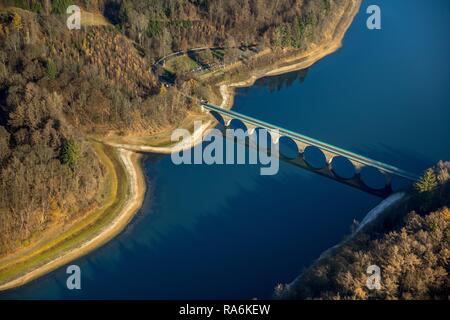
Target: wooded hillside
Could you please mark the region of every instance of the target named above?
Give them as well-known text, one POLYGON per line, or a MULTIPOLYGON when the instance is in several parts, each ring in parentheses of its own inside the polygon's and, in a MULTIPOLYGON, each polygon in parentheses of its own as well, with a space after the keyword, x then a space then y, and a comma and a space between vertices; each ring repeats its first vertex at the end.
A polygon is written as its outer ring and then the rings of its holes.
POLYGON ((447 300, 450 296, 450 245, 450 163, 440 162, 436 167, 427 171, 411 192, 409 200, 401 206, 381 217, 377 221, 355 237, 317 262, 300 276, 293 284, 287 286, 279 285, 276 290, 277 298, 300 299, 437 299, 447 300), (367 268, 372 265, 378 265, 381 271, 380 290, 369 290, 366 285, 368 277, 367 268))
POLYGON ((165 88, 149 70, 156 59, 170 52, 200 46, 218 45, 232 47, 247 44, 280 48, 304 48, 310 43, 320 41, 331 17, 345 4, 344 0, 151 0, 146 1, 96 0, 73 1, 63 0, 0 0, 0 255, 4 255, 33 241, 33 236, 55 224, 70 221, 102 203, 101 193, 105 172, 87 138, 91 133, 106 134, 111 131, 122 133, 152 133, 182 120, 191 106, 175 86, 165 88), (78 4, 85 10, 103 14, 112 24, 90 25, 74 32, 66 27, 66 8, 72 4, 78 4))

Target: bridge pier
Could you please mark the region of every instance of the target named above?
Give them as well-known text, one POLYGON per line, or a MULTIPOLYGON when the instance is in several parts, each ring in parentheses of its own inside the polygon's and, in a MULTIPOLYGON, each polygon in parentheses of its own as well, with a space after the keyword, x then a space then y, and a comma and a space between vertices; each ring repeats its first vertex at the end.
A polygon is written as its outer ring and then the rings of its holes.
POLYGON ((372 189, 365 185, 361 178, 359 174, 355 174, 352 178, 348 179, 344 179, 336 175, 331 168, 327 166, 323 168, 319 169, 312 168, 300 155, 297 159, 289 159, 280 155, 280 158, 284 161, 320 175, 324 177, 338 181, 346 185, 363 191, 370 194, 380 197, 384 198, 388 196, 392 193, 392 189, 387 186, 382 189, 372 189))
MULTIPOLYGON (((305 169, 333 179, 375 195, 383 197, 388 196, 392 191, 392 181, 393 175, 401 177, 410 181, 416 181, 419 177, 400 169, 365 157, 358 154, 294 132, 282 128, 238 113, 234 111, 225 109, 206 103, 202 103, 202 111, 208 111, 219 115, 219 123, 223 118, 224 127, 229 128, 232 123, 233 119, 239 120, 246 129, 248 138, 255 133, 256 128, 261 128, 266 130, 271 136, 273 143, 279 145, 285 138, 294 142, 297 147, 297 157, 291 159, 280 154, 280 158, 299 166, 305 169), (378 190, 372 189, 366 185, 362 179, 362 170, 367 167, 371 167, 379 171, 385 178, 385 185, 383 189, 378 190), (349 178, 342 178, 335 171, 333 167, 334 161, 337 157, 345 159, 353 166, 354 172, 353 176, 349 178), (309 164, 306 158, 306 151, 310 147, 315 147, 321 152, 325 159, 325 164, 320 168, 315 168, 309 164)), ((246 139, 246 144, 252 139, 246 139)))
POLYGON ((267 131, 270 133, 272 140, 273 143, 275 144, 279 144, 279 143, 281 136, 278 131, 269 130, 271 131, 267 131))
POLYGON ((322 153, 324 154, 326 163, 327 163, 327 165, 331 167, 333 160, 337 155, 326 151, 321 150, 322 153))
POLYGON ((303 156, 304 152, 308 146, 308 145, 302 142, 298 141, 295 141, 294 139, 294 141, 296 144, 298 148, 299 154, 303 156))
POLYGON ((392 182, 393 178, 392 174, 387 173, 383 173, 382 171, 383 176, 385 177, 386 185, 387 186, 391 186, 392 188, 392 182))
POLYGON ((227 128, 229 128, 231 124, 231 121, 234 119, 230 118, 225 118, 224 116, 224 123, 227 128))

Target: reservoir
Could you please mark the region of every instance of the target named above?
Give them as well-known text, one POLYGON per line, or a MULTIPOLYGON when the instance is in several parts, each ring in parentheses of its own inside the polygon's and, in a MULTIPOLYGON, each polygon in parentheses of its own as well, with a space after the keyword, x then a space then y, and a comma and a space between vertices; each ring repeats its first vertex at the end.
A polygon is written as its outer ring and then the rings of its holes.
MULTIPOLYGON (((143 207, 124 232, 104 246, 72 263, 79 265, 82 271, 82 291, 67 290, 65 266, 23 287, 1 294, 0 298, 60 299, 270 299, 274 287, 279 283, 290 282, 325 250, 336 244, 347 235, 354 220, 360 221, 381 199, 283 162, 276 176, 260 176, 258 166, 246 165, 233 166, 173 165, 170 156, 153 155, 146 158, 144 167, 149 187, 143 207)), ((347 34, 342 48, 306 70, 258 80, 254 87, 238 89, 234 110, 418 174, 441 159, 450 160, 450 68, 449 64, 450 44, 446 36, 450 26, 450 2, 446 0, 375 0, 364 3, 347 34), (365 9, 372 4, 380 5, 382 15, 382 30, 367 30, 365 9)))

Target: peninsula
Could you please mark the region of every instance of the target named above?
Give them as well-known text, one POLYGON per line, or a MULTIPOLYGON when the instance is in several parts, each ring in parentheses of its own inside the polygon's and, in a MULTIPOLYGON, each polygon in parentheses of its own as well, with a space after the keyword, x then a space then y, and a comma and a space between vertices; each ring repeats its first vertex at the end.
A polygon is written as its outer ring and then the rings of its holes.
MULTIPOLYGON (((120 6, 93 3, 83 8, 82 31, 68 31, 64 24, 65 2, 33 1, 29 3, 10 1, 0 9, 1 68, 2 90, 0 132, 1 163, 0 226, 0 291, 20 286, 94 250, 122 231, 142 204, 145 188, 139 154, 147 152, 170 153, 172 149, 169 142, 171 129, 178 127, 191 128, 195 119, 204 119, 208 124, 195 133, 196 143, 201 141, 203 131, 216 123, 213 119, 201 114, 192 103, 183 98, 183 93, 206 98, 230 109, 233 104, 234 87, 251 86, 257 78, 306 68, 341 47, 345 33, 359 9, 360 0, 340 1, 296 1, 293 5, 294 10, 286 10, 292 3, 267 1, 259 8, 250 8, 224 28, 222 21, 229 18, 214 8, 223 2, 212 3, 205 14, 203 6, 190 3, 178 4, 168 11, 166 1, 160 1, 160 7, 152 10, 169 13, 163 20, 160 15, 139 12, 134 1, 124 1, 120 6), (173 48, 187 52, 194 47, 221 48, 204 50, 195 58, 208 67, 198 74, 185 66, 195 62, 186 55, 179 56, 162 70, 150 71, 150 65, 173 48), (251 50, 245 49, 245 43, 254 43, 251 50), (279 22, 268 27, 273 18, 279 22), (167 36, 173 42, 167 47, 167 36), (211 67, 220 62, 221 68, 211 67), (17 196, 27 194, 29 199, 17 196)), ((234 12, 237 8, 230 0, 226 5, 234 12)))

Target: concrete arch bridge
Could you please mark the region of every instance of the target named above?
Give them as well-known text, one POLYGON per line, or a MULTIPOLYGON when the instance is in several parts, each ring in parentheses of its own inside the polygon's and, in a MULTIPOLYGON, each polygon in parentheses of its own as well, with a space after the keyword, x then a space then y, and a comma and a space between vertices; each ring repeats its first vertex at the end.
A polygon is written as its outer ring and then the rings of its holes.
POLYGON ((280 145, 280 158, 308 170, 329 178, 333 179, 350 186, 380 197, 387 197, 394 191, 393 184, 393 179, 400 179, 409 184, 419 179, 419 176, 388 164, 365 157, 361 155, 290 130, 242 114, 231 110, 227 110, 202 100, 200 105, 203 112, 209 112, 225 127, 229 127, 234 124, 246 130, 248 135, 259 129, 267 130, 274 143, 280 145), (384 185, 374 187, 365 182, 363 178, 364 173, 372 171, 384 177, 384 185), (338 163, 349 169, 350 174, 341 174, 336 168, 338 163), (308 161, 308 154, 315 153, 319 161, 308 161), (281 149, 281 145, 286 146, 281 149))

